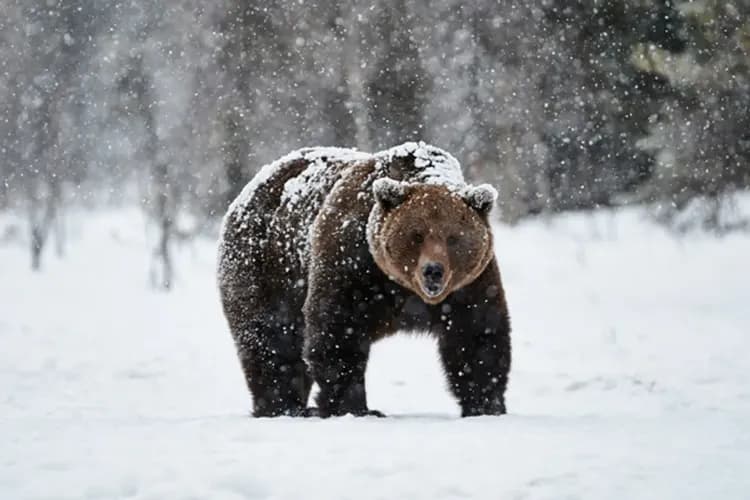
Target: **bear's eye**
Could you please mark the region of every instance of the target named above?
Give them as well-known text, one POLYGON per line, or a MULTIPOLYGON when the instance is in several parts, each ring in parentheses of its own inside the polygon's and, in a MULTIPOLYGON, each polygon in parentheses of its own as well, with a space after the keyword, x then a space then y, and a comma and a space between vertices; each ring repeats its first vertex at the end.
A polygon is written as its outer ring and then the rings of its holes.
POLYGON ((419 244, 423 243, 424 239, 424 235, 420 232, 416 231, 412 233, 412 239, 415 243, 419 244))
POLYGON ((450 235, 447 239, 447 243, 449 246, 453 246, 457 245, 459 241, 459 237, 455 235, 450 235))

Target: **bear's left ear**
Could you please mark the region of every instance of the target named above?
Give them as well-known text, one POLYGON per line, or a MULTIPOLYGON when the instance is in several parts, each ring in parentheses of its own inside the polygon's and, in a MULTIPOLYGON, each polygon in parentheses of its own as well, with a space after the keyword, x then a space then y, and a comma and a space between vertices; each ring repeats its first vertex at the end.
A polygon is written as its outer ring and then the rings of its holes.
POLYGON ((478 186, 470 186, 463 190, 461 194, 466 203, 483 215, 489 214, 498 196, 496 189, 492 186, 488 184, 482 184, 478 186))
POLYGON ((387 177, 375 180, 373 184, 373 193, 375 198, 380 205, 389 210, 394 208, 401 204, 406 198, 408 188, 408 184, 387 177))

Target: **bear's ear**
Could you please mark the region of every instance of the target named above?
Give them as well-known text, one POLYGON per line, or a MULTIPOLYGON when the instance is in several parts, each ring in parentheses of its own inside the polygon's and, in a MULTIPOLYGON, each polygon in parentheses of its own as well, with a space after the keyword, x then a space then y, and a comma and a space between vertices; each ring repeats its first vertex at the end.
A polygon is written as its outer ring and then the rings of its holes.
POLYGON ((377 202, 386 209, 392 209, 398 206, 405 200, 409 186, 406 183, 394 180, 386 177, 375 180, 373 184, 373 193, 377 202))
POLYGON ((470 186, 463 190, 462 197, 468 205, 483 215, 488 214, 491 210, 498 195, 496 189, 492 186, 488 184, 482 184, 478 186, 470 186))

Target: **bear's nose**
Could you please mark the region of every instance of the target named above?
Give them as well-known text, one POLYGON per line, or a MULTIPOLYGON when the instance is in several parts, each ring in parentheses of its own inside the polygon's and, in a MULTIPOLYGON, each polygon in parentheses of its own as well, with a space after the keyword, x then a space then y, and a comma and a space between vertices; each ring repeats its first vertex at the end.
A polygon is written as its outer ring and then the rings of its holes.
POLYGON ((444 273, 444 268, 442 264, 434 262, 430 262, 423 266, 423 274, 426 279, 438 281, 442 280, 444 273))
POLYGON ((422 271, 424 279, 424 284, 428 291, 434 293, 439 293, 442 289, 442 282, 444 275, 444 268, 442 264, 435 262, 429 262, 423 266, 422 271))

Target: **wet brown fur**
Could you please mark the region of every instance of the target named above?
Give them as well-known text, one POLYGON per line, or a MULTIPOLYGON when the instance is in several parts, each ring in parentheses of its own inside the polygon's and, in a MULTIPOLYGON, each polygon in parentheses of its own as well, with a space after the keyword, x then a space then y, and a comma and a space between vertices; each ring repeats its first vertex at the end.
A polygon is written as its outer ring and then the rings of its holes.
POLYGON ((456 396, 464 416, 505 413, 504 395, 510 363, 510 324, 499 270, 494 256, 487 214, 479 214, 446 187, 414 184, 402 204, 388 210, 378 205, 372 193, 372 181, 385 176, 408 179, 409 162, 399 157, 399 164, 379 165, 374 161, 330 164, 336 175, 300 207, 288 207, 281 201, 284 184, 301 173, 308 164, 304 159, 291 161, 258 187, 245 216, 239 211, 228 214, 219 255, 220 264, 219 285, 224 309, 253 401, 255 416, 309 415, 306 405, 313 378, 321 388, 316 401, 321 416, 371 413, 366 402, 364 377, 371 343, 399 330, 426 331, 435 336, 451 392, 456 396), (417 270, 426 259, 444 264, 449 281, 444 293, 436 300, 422 295, 417 270), (373 248, 367 242, 366 229, 369 221, 377 226, 373 248), (309 259, 300 259, 297 250, 304 244, 310 244, 309 259), (421 244, 410 238, 416 230, 424 232, 421 244))

